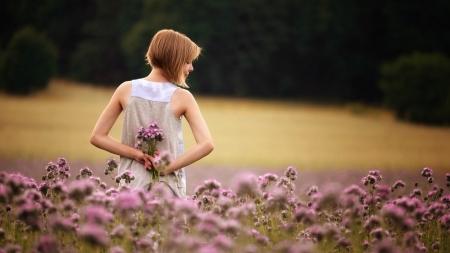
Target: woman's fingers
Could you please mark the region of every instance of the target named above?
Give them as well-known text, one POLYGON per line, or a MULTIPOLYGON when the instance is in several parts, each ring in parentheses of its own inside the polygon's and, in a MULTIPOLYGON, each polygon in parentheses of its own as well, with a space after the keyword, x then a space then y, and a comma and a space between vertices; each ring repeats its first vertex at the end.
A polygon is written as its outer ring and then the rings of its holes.
POLYGON ((148 155, 144 154, 143 153, 143 157, 145 168, 148 169, 152 169, 152 163, 150 159, 149 160, 148 155))
POLYGON ((154 157, 151 156, 147 154, 144 154, 145 158, 149 163, 150 168, 150 170, 153 165, 154 163, 154 157))

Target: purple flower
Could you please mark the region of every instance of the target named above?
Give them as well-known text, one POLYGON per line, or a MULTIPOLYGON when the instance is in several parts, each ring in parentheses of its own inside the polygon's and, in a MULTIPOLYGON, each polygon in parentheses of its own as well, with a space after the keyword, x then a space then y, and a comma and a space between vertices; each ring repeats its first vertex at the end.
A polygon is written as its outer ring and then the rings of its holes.
POLYGON ((7 185, 11 191, 12 195, 19 195, 22 191, 22 190, 26 188, 27 185, 25 183, 24 176, 23 176, 20 174, 10 174, 8 178, 6 179, 5 183, 6 187, 7 185))
POLYGON ((447 195, 443 197, 440 199, 441 202, 445 204, 450 205, 450 195, 447 195))
POLYGON ((446 173, 446 178, 447 182, 450 182, 450 173, 446 173))
POLYGON ((438 239, 437 241, 435 241, 432 245, 432 249, 435 250, 439 250, 440 248, 440 244, 438 239))
POLYGON ((46 167, 46 171, 49 172, 51 172, 56 171, 58 167, 55 163, 51 162, 50 161, 46 167))
POLYGON ((263 177, 270 182, 276 182, 278 180, 278 176, 276 174, 270 173, 266 173, 263 177))
POLYGON ((379 171, 377 170, 370 170, 369 173, 369 175, 371 175, 375 177, 376 179, 376 180, 380 181, 382 178, 382 177, 379 171))
POLYGON ((383 207, 382 211, 381 211, 384 218, 390 219, 397 228, 404 230, 409 230, 414 228, 415 224, 414 220, 410 217, 406 216, 406 211, 403 207, 397 206, 390 204, 388 204, 383 207))
POLYGON ((415 246, 419 241, 420 243, 419 236, 418 232, 414 231, 409 231, 404 234, 403 239, 404 242, 406 247, 411 247, 415 246))
POLYGON ((82 240, 94 246, 107 246, 109 242, 109 238, 107 232, 102 228, 97 225, 91 224, 86 224, 79 228, 77 232, 78 237, 82 240))
POLYGON ((5 250, 1 253, 5 252, 6 253, 21 253, 22 251, 22 247, 20 245, 12 244, 7 244, 3 249, 5 250))
POLYGON ((289 207, 288 204, 288 200, 286 191, 279 188, 273 191, 269 196, 266 202, 267 211, 280 210, 285 210, 289 207))
POLYGON ((113 171, 118 167, 118 163, 116 159, 113 157, 112 157, 107 160, 108 170, 112 172, 113 171))
POLYGON ((258 179, 258 184, 261 189, 261 190, 265 190, 269 184, 269 181, 265 178, 261 176, 259 176, 258 179))
POLYGON ((236 200, 236 195, 232 190, 228 189, 222 189, 221 192, 222 196, 224 196, 234 200, 235 198, 236 200))
POLYGON ((284 175, 292 181, 296 179, 297 177, 297 171, 295 167, 289 166, 286 170, 284 174, 284 175))
POLYGON ((384 230, 381 228, 377 228, 373 229, 370 233, 370 235, 378 240, 382 240, 384 238, 388 236, 388 232, 384 230))
POLYGON ((168 199, 172 198, 174 196, 172 191, 166 185, 162 183, 160 183, 155 185, 154 185, 148 193, 148 198, 151 199, 162 199, 160 200, 168 199))
POLYGON ((109 224, 113 219, 114 218, 112 214, 107 211, 102 207, 95 205, 88 205, 84 210, 84 215, 87 223, 96 224, 100 225, 109 224))
POLYGON ((414 189, 410 196, 410 198, 412 198, 417 197, 422 195, 422 191, 419 189, 414 189))
POLYGON ((116 188, 112 187, 111 188, 105 191, 106 196, 108 196, 115 197, 119 192, 116 188))
MULTIPOLYGON (((82 178, 87 178, 91 176, 92 176, 93 172, 92 174, 92 169, 91 171, 88 167, 84 167, 80 169, 80 174, 78 175, 82 178)), ((79 179, 78 177, 77 179, 79 179)))
POLYGON ((64 231, 62 232, 74 230, 73 229, 74 227, 74 223, 72 219, 68 219, 58 216, 52 216, 49 220, 50 227, 54 232, 59 231, 64 231))
POLYGON ((219 235, 212 240, 212 245, 213 245, 224 252, 230 252, 232 249, 234 245, 234 244, 233 240, 232 240, 226 236, 222 235, 219 235))
POLYGON ((314 224, 316 219, 315 216, 315 211, 311 209, 310 209, 300 206, 295 211, 293 218, 297 223, 303 223, 307 225, 309 225, 314 224))
POLYGON ((393 186, 393 189, 396 189, 400 187, 405 187, 405 183, 403 181, 399 180, 395 182, 393 186))
POLYGON ((428 210, 429 212, 437 217, 439 217, 447 213, 448 212, 447 207, 447 205, 439 202, 432 202, 430 205, 428 210))
POLYGON ((237 189, 235 190, 236 194, 242 197, 247 196, 251 198, 255 198, 261 195, 261 193, 257 183, 257 181, 253 175, 249 174, 241 174, 240 176, 239 174, 235 188, 237 189))
POLYGON ((311 186, 307 192, 306 194, 309 196, 313 195, 317 193, 318 193, 318 187, 316 186, 311 186))
POLYGON ((121 180, 124 180, 126 184, 128 184, 133 180, 135 179, 134 173, 129 170, 125 170, 124 172, 116 176, 114 179, 116 183, 120 183, 121 180))
POLYGON ((148 251, 153 245, 153 241, 148 238, 147 238, 144 237, 137 240, 136 240, 135 244, 138 249, 145 252, 146 251, 148 251))
POLYGON ((34 203, 30 200, 26 199, 26 201, 22 203, 17 211, 17 217, 28 225, 30 226, 33 231, 41 230, 42 224, 40 217, 41 210, 41 206, 34 203))
POLYGON ((270 241, 268 237, 264 235, 260 234, 259 234, 257 235, 256 235, 255 239, 258 244, 264 246, 268 246, 270 243, 270 241))
POLYGON ((367 219, 363 227, 365 229, 369 231, 370 231, 375 228, 381 226, 381 219, 377 216, 373 215, 368 218, 370 219, 367 219))
POLYGON ((377 193, 377 197, 381 198, 383 200, 388 200, 391 192, 391 187, 384 185, 377 184, 375 185, 374 186, 377 193))
POLYGON ((220 231, 219 230, 221 222, 218 216, 213 215, 204 213, 200 217, 200 221, 196 226, 197 231, 206 236, 211 237, 216 236, 218 235, 220 231))
POLYGON ((120 239, 125 237, 127 231, 126 227, 122 224, 120 224, 114 228, 111 233, 112 238, 113 237, 116 237, 120 239))
POLYGON ((365 196, 367 192, 358 186, 354 184, 344 189, 343 193, 348 194, 352 194, 358 196, 365 196))
POLYGON ((278 182, 277 185, 278 187, 282 187, 287 189, 288 191, 292 193, 295 189, 295 185, 289 178, 285 177, 281 177, 278 182))
POLYGON ((256 212, 256 208, 255 204, 251 202, 247 202, 247 203, 242 204, 239 206, 232 207, 227 210, 226 215, 227 216, 232 219, 244 220, 251 216, 253 216, 256 212))
POLYGON ((439 219, 439 221, 442 227, 446 229, 450 232, 450 213, 448 213, 444 215, 439 219))
POLYGON ((37 252, 56 253, 60 252, 59 246, 59 242, 52 236, 48 235, 43 235, 41 236, 40 236, 37 242, 36 248, 37 252))
POLYGON ((12 198, 10 189, 2 184, 0 184, 0 203, 6 204, 10 202, 11 198, 12 198))
POLYGON ((422 205, 419 199, 413 198, 402 197, 394 201, 395 205, 403 207, 403 208, 409 212, 411 212, 415 210, 420 206, 422 205))
POLYGON ((241 230, 242 225, 238 221, 233 219, 229 219, 221 223, 221 231, 232 236, 234 236, 238 235, 240 230, 241 230))
POLYGON ((426 167, 422 170, 421 175, 424 177, 431 177, 433 173, 432 169, 428 167, 426 167))
POLYGON ((141 207, 143 204, 142 200, 136 192, 130 191, 124 191, 119 193, 114 202, 114 204, 115 208, 125 214, 126 213, 130 211, 134 211, 141 207))
POLYGON ((204 182, 204 185, 207 190, 211 191, 215 189, 221 189, 221 183, 214 179, 209 179, 204 182))
POLYGON ((198 197, 203 194, 206 190, 206 187, 203 185, 198 185, 195 189, 195 196, 198 197))
POLYGON ((315 204, 314 208, 318 211, 321 210, 327 209, 328 210, 333 210, 338 207, 339 199, 339 192, 335 185, 330 185, 322 192, 324 193, 317 193, 313 195, 312 200, 315 204))
POLYGON ((363 184, 364 185, 366 186, 370 184, 375 184, 376 181, 379 181, 383 178, 378 170, 370 170, 369 173, 369 175, 362 178, 361 181, 363 184))
POLYGON ((70 218, 70 219, 73 223, 77 223, 79 220, 79 215, 77 213, 73 213, 70 218))
MULTIPOLYGON (((60 157, 57 162, 58 170, 61 172, 68 172, 70 170, 70 166, 66 159, 62 157, 60 157)), ((66 173, 61 173, 62 175, 66 175, 66 173)))
POLYGON ((91 195, 94 190, 94 185, 91 181, 87 180, 75 180, 70 184, 68 188, 69 194, 68 194, 70 198, 77 201, 81 201, 86 197, 90 195, 91 195))
POLYGON ((134 148, 141 150, 143 145, 142 141, 139 140, 135 143, 134 148))

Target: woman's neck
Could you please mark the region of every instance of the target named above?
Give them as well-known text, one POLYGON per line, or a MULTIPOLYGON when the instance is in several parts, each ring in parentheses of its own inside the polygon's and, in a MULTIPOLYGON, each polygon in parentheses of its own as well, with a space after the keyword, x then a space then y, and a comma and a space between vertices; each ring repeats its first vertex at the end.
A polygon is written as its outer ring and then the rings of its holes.
POLYGON ((171 82, 166 77, 161 69, 157 68, 153 68, 148 76, 142 79, 153 82, 171 82))

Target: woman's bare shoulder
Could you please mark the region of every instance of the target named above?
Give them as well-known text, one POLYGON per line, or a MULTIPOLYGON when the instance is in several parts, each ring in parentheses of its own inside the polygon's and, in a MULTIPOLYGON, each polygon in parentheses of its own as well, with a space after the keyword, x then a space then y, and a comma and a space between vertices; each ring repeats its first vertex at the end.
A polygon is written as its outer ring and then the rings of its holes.
POLYGON ((174 97, 175 95, 176 100, 183 100, 181 101, 186 102, 190 100, 195 100, 195 99, 191 92, 187 90, 182 88, 177 88, 179 89, 176 89, 173 95, 174 97))
POLYGON ((126 81, 122 83, 117 87, 117 90, 121 90, 119 91, 131 89, 132 83, 132 81, 126 81))
POLYGON ((112 100, 118 102, 121 106, 123 110, 125 108, 130 96, 131 92, 132 85, 132 81, 126 81, 119 85, 113 95, 112 100))

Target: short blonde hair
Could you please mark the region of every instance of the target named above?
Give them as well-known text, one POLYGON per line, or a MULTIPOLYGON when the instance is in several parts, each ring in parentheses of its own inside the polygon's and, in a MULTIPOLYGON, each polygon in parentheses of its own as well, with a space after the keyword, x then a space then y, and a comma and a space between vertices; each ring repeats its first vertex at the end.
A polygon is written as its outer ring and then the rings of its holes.
POLYGON ((200 55, 202 48, 198 46, 185 35, 170 29, 165 29, 157 32, 152 39, 146 56, 147 61, 152 67, 161 69, 170 82, 182 87, 186 88, 190 87, 186 83, 182 71, 183 64, 194 61, 200 55))

